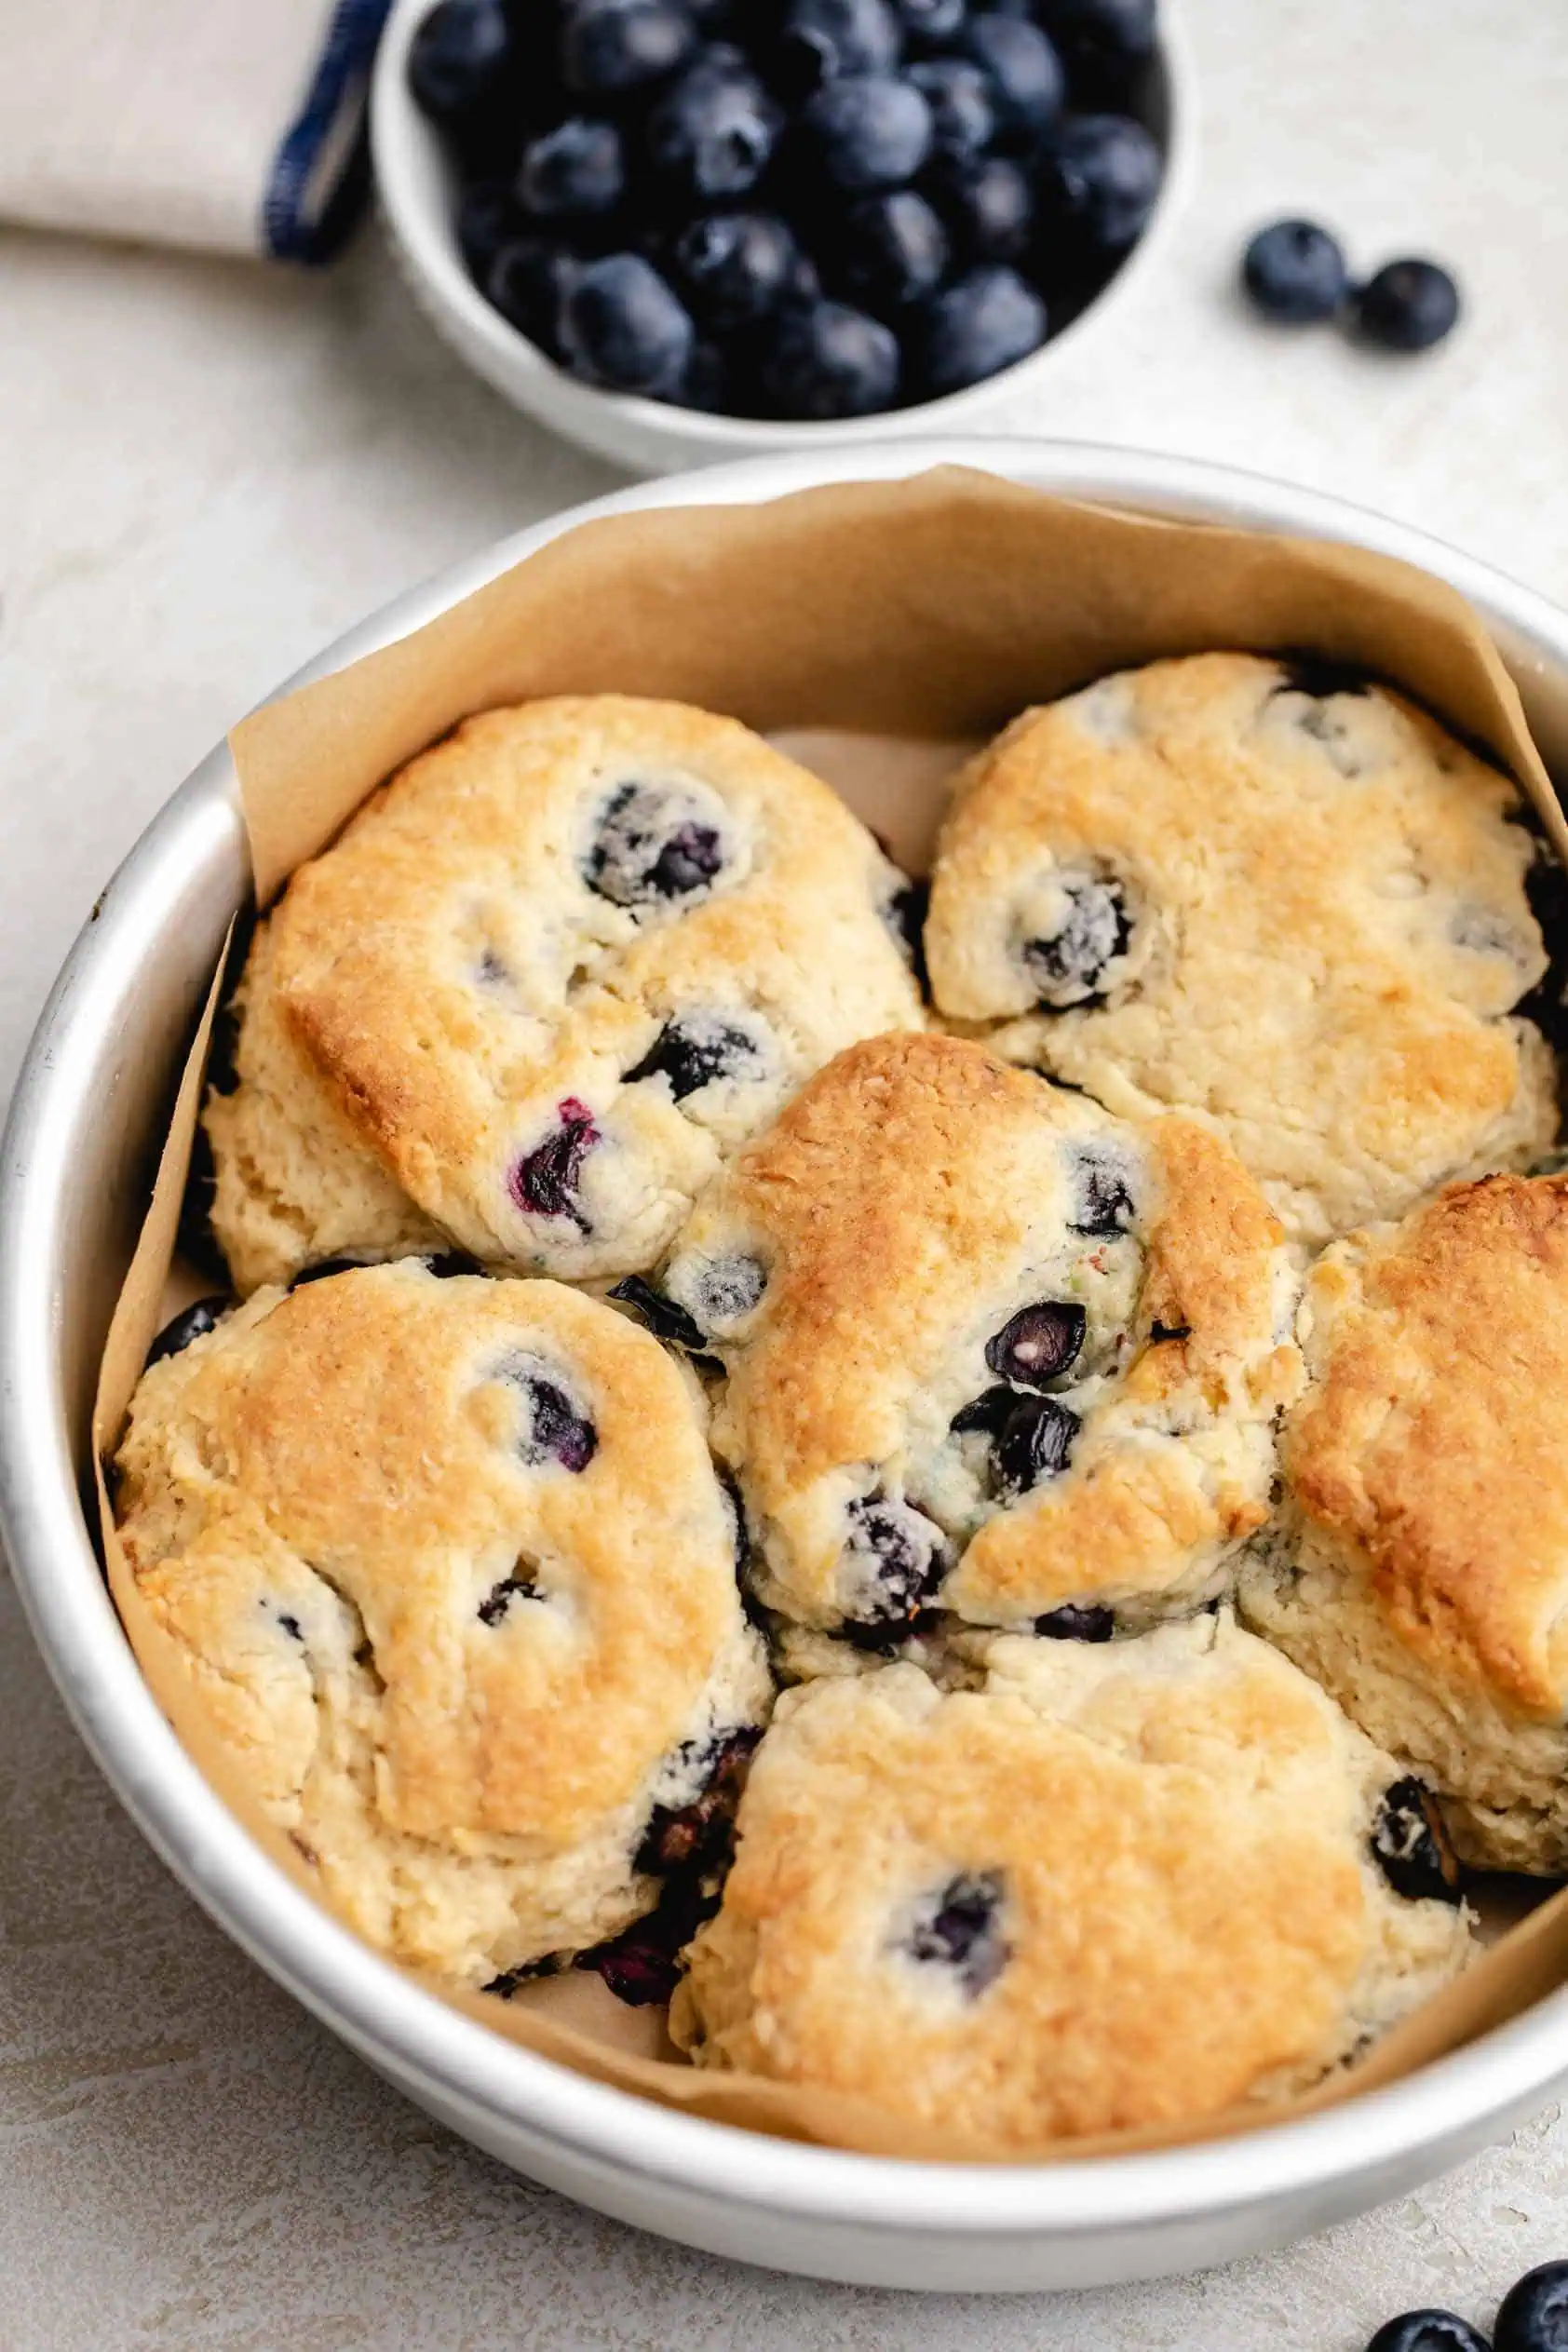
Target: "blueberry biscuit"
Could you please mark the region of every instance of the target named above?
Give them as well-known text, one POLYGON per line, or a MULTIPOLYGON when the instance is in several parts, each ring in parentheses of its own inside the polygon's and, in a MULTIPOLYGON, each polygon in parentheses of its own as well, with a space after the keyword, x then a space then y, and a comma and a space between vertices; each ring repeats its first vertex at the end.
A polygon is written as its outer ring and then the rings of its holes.
POLYGON ((693 1385, 653 1341, 603 1304, 549 1282, 437 1279, 408 1263, 351 1272, 283 1294, 268 1290, 143 1374, 119 1458, 121 1536, 142 1598, 175 1646, 218 1739, 259 1803, 318 1872, 326 1897, 371 1941, 403 1961, 479 1988, 548 1956, 594 1945, 654 1906, 660 1871, 683 1859, 707 1791, 768 1712, 770 1680, 736 1588, 734 1512, 711 1468, 693 1385))
POLYGON ((1539 1031, 1512 1012, 1547 970, 1523 881, 1534 853, 1513 787, 1397 695, 1331 671, 1213 653, 1117 675, 1017 721, 962 777, 939 842, 926 941, 935 1001, 947 1017, 984 1025, 994 1051, 1080 1085, 1115 1110, 1199 1108, 1219 1121, 1293 1234, 1316 1245, 1366 1219, 1397 1215, 1439 1181, 1533 1156, 1552 1140, 1557 1119, 1553 1061, 1539 1031))
POLYGON ((1290 1330, 1296 1288, 1279 1224, 1223 1140, 1197 1121, 1170 1117, 1128 1124, 959 1038, 904 1034, 866 1041, 839 1055, 707 1191, 661 1273, 658 1296, 729 1372, 714 1401, 713 1444, 740 1480, 760 1598, 799 1625, 893 1642, 935 1606, 975 1623, 1095 1639, 1210 1598, 1225 1581, 1227 1555, 1264 1519, 1273 1467, 1273 1421, 1300 1377, 1290 1330))
POLYGON ((1206 1616, 1101 1649, 1002 1637, 982 1691, 944 1695, 909 1665, 785 1693, 754 1763, 739 1809, 737 1850, 719 1914, 696 1934, 670 2026, 696 2062, 868 2096, 894 2114, 1017 2147, 1136 2126, 1179 2124, 1310 2086, 1460 1969, 1471 1950, 1468 1920, 1408 1782, 1310 1681, 1224 1616, 1206 1616))
POLYGON ((653 1263, 721 1157, 769 1118, 804 1077, 857 1036, 922 1022, 919 996, 892 920, 902 880, 832 791, 737 723, 678 705, 599 696, 482 713, 410 765, 357 817, 336 846, 300 870, 257 939, 242 986, 234 1090, 211 1095, 206 1116, 217 1169, 213 1226, 242 1291, 336 1254, 374 1258, 451 1237, 486 1264, 579 1278, 628 1273, 653 1263))
POLYGON ((1301 1320, 1310 1384, 1281 1436, 1286 1505, 1242 1577, 1242 1605, 1249 1620, 1325 1684, 1366 1731, 1434 1785, 1461 1855, 1492 1867, 1558 1874, 1568 1866, 1568 1177, 1496 1176, 1448 1189, 1402 1222, 1354 1234, 1324 1254, 1309 1279, 1301 1320))

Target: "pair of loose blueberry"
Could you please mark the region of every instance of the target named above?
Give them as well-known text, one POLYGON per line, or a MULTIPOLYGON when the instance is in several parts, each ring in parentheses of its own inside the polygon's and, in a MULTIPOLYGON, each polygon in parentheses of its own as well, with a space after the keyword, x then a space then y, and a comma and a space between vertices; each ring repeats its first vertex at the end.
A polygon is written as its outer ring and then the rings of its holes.
POLYGON ((1154 0, 768 0, 715 7, 697 0, 543 0, 526 16, 496 0, 440 0, 413 38, 409 69, 415 98, 453 144, 464 181, 457 236, 470 272, 501 313, 573 372, 593 384, 717 411, 831 420, 953 392, 1023 358, 1094 295, 1143 230, 1162 176, 1160 151, 1133 110, 1154 47, 1154 0))
POLYGON ((1307 220, 1283 220, 1255 234, 1246 250, 1242 265, 1242 283, 1251 302, 1264 316, 1279 323, 1300 325, 1338 318, 1346 320, 1365 341, 1391 351, 1412 353, 1427 349, 1445 338, 1460 318, 1460 292, 1450 272, 1425 258, 1400 258, 1384 265, 1363 283, 1354 284, 1341 246, 1328 231, 1307 220))
POLYGON ((1499 2309, 1491 2341, 1477 2328, 1450 2311, 1433 2308, 1410 2311, 1384 2324, 1372 2338, 1366 2352, 1568 2352, 1568 2261, 1553 2261, 1529 2271, 1509 2290, 1499 2309))

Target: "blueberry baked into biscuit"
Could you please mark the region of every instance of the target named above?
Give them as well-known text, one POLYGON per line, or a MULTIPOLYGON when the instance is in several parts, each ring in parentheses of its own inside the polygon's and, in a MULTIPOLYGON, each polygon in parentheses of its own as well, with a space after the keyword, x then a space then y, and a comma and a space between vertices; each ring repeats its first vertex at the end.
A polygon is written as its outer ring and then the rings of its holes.
POLYGON ((1331 1249, 1310 1273, 1301 1322, 1310 1383, 1281 1433, 1285 1504, 1243 1575, 1241 1604, 1250 1623, 1322 1683, 1367 1732, 1433 1785, 1461 1856, 1490 1868, 1561 1874, 1568 1866, 1568 1177, 1502 1174, 1447 1189, 1402 1222, 1359 1231, 1331 1249))
POLYGON ((660 1275, 655 1307, 728 1370, 714 1397, 713 1444, 740 1482, 759 1598, 795 1624, 873 1643, 897 1642, 935 1607, 979 1625, 1096 1639, 1206 1602, 1223 1586, 1230 1554, 1265 1518, 1274 1461, 1273 1422, 1298 1383, 1292 1268, 1278 1223, 1223 1138, 1197 1121, 1170 1117, 1129 1123, 953 1036, 901 1034, 863 1042, 835 1058, 705 1193, 660 1275))
POLYGON ((1198 1108, 1219 1122, 1293 1235, 1315 1246, 1367 1219, 1398 1215, 1438 1182, 1530 1158, 1552 1141, 1558 1112, 1551 1054, 1536 1028, 1514 1013, 1548 966, 1524 885, 1534 851, 1513 786, 1396 693, 1319 668, 1217 652, 1119 673, 1013 723, 961 777, 939 840, 926 940, 934 997, 945 1017, 982 1026, 994 1051, 1082 1087, 1115 1111, 1198 1108))
POLYGON ((982 1691, 948 1694, 901 1662, 858 1680, 815 1682, 782 1697, 740 1802, 737 1857, 718 1915, 696 1933, 670 2028, 696 2062, 867 2096, 895 2115, 1016 2146, 1129 2128, 1188 2122, 1311 2086, 1461 1969, 1472 1948, 1468 1920, 1392 1765, 1305 1676, 1221 1614, 1101 1648, 1002 1637, 982 1691))
POLYGON ((643 1270, 668 1244, 696 1190, 735 1145, 768 1120, 804 1076, 858 1036, 922 1022, 921 1002, 893 921, 902 879, 833 791, 736 722, 678 705, 603 695, 484 712, 409 765, 356 817, 336 845, 300 870, 257 936, 240 989, 233 1089, 211 1094, 205 1117, 216 1168, 212 1227, 242 1292, 336 1255, 372 1259, 455 1241, 488 1266, 584 1279, 643 1270))
POLYGON ((661 1871, 683 1859, 683 1821, 703 1832, 705 1797, 767 1716, 772 1690, 759 1639, 744 1619, 735 1576, 735 1516, 709 1459, 695 1386, 653 1340, 602 1304, 551 1282, 435 1277, 407 1263, 345 1273, 285 1294, 266 1290, 143 1374, 118 1459, 120 1538, 141 1597, 169 1639, 233 1769, 316 1871, 327 1899, 368 1940, 402 1961, 478 1989, 612 1936, 656 1905, 661 1871))

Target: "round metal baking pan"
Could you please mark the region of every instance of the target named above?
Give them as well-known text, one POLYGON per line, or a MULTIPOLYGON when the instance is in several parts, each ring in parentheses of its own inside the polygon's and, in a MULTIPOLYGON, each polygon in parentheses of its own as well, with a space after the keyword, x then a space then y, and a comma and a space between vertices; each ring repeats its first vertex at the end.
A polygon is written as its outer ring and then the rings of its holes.
MULTIPOLYGON (((227 1812, 181 1748, 144 1684, 108 1598, 84 1509, 91 1392, 102 1340, 133 1244, 176 1079, 226 925, 250 891, 232 760, 218 746, 150 827, 95 907, 40 1021, 11 1108, 0 1172, 0 1522, 35 1638, 84 1738, 142 1829, 196 1898, 256 1960, 382 2073, 442 2120, 520 2171, 643 2227, 725 2254, 843 2280, 943 2290, 1079 2286, 1210 2264, 1297 2236, 1407 2190, 1507 2130, 1568 2078, 1568 1991, 1402 2083, 1305 2119, 1186 2150, 1040 2166, 945 2166, 859 2156, 755 2135, 681 2115, 587 2079, 484 2030, 385 1964, 279 1872, 227 1812)), ((764 459, 629 490, 505 540, 400 600, 331 647, 287 686, 323 675, 424 624, 526 554, 587 517, 657 505, 754 502, 826 480, 900 478, 939 463, 961 463, 1048 490, 1143 512, 1356 542, 1443 574, 1474 602, 1495 634, 1553 775, 1568 778, 1568 613, 1425 534, 1330 498, 1219 467, 1147 453, 1013 440, 940 440, 764 459)))

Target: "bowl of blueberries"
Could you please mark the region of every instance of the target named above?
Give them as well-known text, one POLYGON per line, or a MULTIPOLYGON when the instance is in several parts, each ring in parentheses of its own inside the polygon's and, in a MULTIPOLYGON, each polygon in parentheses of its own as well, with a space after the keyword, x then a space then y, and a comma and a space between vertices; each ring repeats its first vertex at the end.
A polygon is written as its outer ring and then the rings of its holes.
POLYGON ((1158 0, 397 0, 377 62, 371 129, 384 216, 416 297, 458 353, 517 405, 584 445, 638 469, 658 471, 730 456, 944 426, 1043 374, 1063 337, 1100 319, 1149 264, 1174 211, 1192 121, 1180 43, 1158 0))

